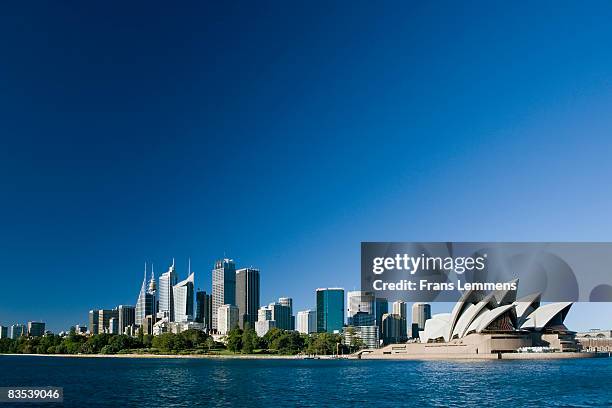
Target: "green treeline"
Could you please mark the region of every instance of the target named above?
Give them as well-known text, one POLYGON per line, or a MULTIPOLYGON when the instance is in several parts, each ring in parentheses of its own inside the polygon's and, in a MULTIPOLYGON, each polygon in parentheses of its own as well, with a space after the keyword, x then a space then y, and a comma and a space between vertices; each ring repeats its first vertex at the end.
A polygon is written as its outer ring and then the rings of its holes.
POLYGON ((128 353, 151 354, 159 353, 166 354, 225 354, 229 353, 260 354, 276 354, 291 355, 300 353, 326 355, 349 351, 342 343, 342 338, 339 334, 319 333, 308 336, 294 331, 288 331, 272 328, 264 337, 258 337, 255 331, 249 328, 244 330, 236 328, 228 333, 225 344, 214 341, 212 337, 198 330, 188 330, 179 334, 165 333, 158 336, 143 335, 141 331, 137 337, 122 335, 100 334, 88 336, 79 335, 73 330, 66 336, 49 335, 38 337, 12 339, 6 338, 0 339, 0 354, 107 354, 128 353))

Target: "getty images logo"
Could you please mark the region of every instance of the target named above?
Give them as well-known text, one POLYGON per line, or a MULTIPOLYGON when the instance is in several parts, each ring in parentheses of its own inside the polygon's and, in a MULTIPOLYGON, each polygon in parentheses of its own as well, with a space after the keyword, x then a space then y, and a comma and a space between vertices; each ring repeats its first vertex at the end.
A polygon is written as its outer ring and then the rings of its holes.
POLYGON ((443 270, 448 272, 452 271, 458 274, 462 274, 466 272, 475 270, 480 271, 485 268, 485 262, 487 254, 475 257, 437 257, 421 255, 416 257, 406 254, 397 254, 393 257, 377 257, 373 258, 372 273, 379 275, 389 270, 403 270, 408 272, 413 276, 418 270, 427 271, 438 271, 443 270))

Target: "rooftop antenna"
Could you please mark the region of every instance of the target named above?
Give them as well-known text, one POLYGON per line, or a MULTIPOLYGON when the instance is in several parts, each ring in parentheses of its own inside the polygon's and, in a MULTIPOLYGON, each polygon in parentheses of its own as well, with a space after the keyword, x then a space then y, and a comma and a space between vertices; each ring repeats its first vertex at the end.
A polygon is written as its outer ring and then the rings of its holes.
POLYGON ((175 264, 175 259, 173 256, 172 261, 172 267, 174 270, 175 264))
POLYGON ((146 281, 147 268, 147 264, 145 260, 144 267, 144 280, 146 281))
POLYGON ((189 256, 188 261, 188 275, 192 274, 191 273, 191 260, 189 256))

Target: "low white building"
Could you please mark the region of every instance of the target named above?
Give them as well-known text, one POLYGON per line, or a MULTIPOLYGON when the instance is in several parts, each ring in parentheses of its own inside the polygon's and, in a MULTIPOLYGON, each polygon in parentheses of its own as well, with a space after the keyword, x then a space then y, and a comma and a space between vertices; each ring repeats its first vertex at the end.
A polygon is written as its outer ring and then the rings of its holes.
POLYGON ((317 331, 316 324, 316 311, 312 310, 306 310, 297 312, 297 317, 296 328, 298 332, 305 334, 315 333, 317 331))
POLYGON ((230 304, 225 304, 218 308, 217 314, 218 334, 227 334, 231 330, 239 325, 239 311, 238 307, 230 304))

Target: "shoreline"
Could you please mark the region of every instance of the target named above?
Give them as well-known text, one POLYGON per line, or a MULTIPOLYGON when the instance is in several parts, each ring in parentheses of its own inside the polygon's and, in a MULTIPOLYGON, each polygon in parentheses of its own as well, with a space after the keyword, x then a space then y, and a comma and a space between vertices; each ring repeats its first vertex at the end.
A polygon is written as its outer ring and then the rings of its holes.
POLYGON ((25 354, 11 353, 9 354, 0 354, 0 356, 19 356, 42 357, 78 358, 123 358, 164 359, 265 359, 288 360, 305 359, 302 357, 298 357, 291 355, 219 355, 197 354, 178 355, 174 354, 33 354, 35 353, 25 354))

